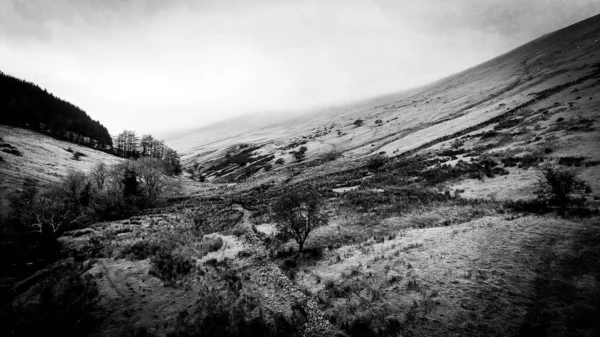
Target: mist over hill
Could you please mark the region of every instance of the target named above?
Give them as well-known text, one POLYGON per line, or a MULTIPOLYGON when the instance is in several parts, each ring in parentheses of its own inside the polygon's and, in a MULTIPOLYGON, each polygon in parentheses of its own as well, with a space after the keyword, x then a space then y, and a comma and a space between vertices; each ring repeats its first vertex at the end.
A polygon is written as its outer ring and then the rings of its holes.
MULTIPOLYGON (((596 16, 546 35, 497 57, 456 74, 415 89, 342 106, 312 111, 286 118, 284 113, 273 120, 260 115, 247 115, 190 132, 172 133, 167 137, 176 149, 181 150, 183 162, 189 167, 196 164, 208 167, 211 161, 216 161, 227 154, 232 146, 246 143, 260 146, 259 156, 270 155, 288 162, 293 161, 289 151, 297 149, 300 145, 308 146, 308 159, 317 159, 329 153, 343 154, 343 164, 339 164, 340 169, 365 156, 383 152, 392 157, 435 143, 468 129, 481 129, 495 120, 509 117, 514 109, 521 109, 540 100, 538 93, 550 90, 560 84, 578 79, 582 81, 593 80, 600 59, 599 46, 596 37, 600 32, 600 17, 596 16), (365 126, 357 129, 353 123, 358 119, 363 119, 365 126)), ((234 175, 249 168, 241 167, 230 171, 234 175)))

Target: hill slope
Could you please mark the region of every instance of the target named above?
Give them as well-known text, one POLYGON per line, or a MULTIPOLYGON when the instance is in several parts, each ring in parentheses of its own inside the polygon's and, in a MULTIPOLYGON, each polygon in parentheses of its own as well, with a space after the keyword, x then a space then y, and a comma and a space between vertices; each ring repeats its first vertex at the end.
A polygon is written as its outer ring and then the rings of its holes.
MULTIPOLYGON (((580 97, 586 97, 578 102, 580 111, 596 116, 600 97, 596 94, 600 62, 600 16, 596 16, 542 37, 485 63, 413 91, 344 107, 339 107, 327 113, 323 111, 277 123, 264 123, 259 129, 237 128, 222 122, 209 131, 190 133, 177 137, 171 136, 171 143, 183 153, 182 160, 188 168, 194 165, 203 166, 202 172, 210 178, 229 181, 237 181, 251 176, 260 178, 260 168, 281 158, 287 163, 278 172, 290 171, 289 163, 294 161, 290 151, 306 145, 308 161, 334 155, 339 158, 328 165, 346 169, 353 167, 354 163, 367 155, 384 152, 389 156, 398 156, 412 150, 429 147, 438 142, 491 126, 527 108, 568 104, 580 97), (248 144, 258 148, 247 161, 247 165, 237 166, 222 159, 237 152, 235 145, 248 144), (356 127, 353 123, 358 119, 364 120, 364 126, 356 127), (585 94, 576 90, 586 90, 585 94), (259 162, 258 167, 251 165, 259 162)), ((313 171, 317 174, 331 171, 326 168, 313 171)), ((575 110, 569 108, 564 114, 570 117, 575 110)), ((277 175, 269 172, 270 178, 277 175)))
POLYGON ((102 162, 109 164, 113 164, 123 160, 107 153, 57 139, 32 131, 20 128, 0 125, 0 151, 0 177, 0 214, 6 211, 7 197, 17 189, 20 189, 23 182, 26 178, 32 178, 38 181, 42 185, 47 185, 52 182, 56 182, 70 170, 78 170, 86 172, 97 163, 102 162), (85 154, 77 160, 73 159, 73 152, 78 152, 85 154))

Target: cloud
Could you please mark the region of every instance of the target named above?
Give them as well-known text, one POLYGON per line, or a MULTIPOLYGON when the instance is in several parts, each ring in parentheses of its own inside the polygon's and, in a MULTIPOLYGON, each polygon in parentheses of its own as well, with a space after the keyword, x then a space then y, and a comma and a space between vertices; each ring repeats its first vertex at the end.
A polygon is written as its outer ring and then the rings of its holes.
POLYGON ((4 71, 37 83, 58 95, 78 105, 108 126, 112 133, 128 127, 143 132, 199 126, 249 112, 301 110, 329 104, 337 104, 401 90, 428 82, 479 63, 550 31, 560 28, 600 11, 599 1, 577 1, 421 0, 415 1, 369 0, 231 1, 87 0, 5 0, 0 2, 0 68, 4 71))

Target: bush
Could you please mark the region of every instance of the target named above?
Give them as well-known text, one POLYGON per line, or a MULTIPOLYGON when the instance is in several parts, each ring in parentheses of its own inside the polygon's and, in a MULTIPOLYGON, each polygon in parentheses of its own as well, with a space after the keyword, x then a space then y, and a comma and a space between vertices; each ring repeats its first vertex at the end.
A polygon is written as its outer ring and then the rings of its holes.
POLYGON ((591 187, 577 176, 577 172, 573 170, 561 167, 556 167, 548 163, 538 168, 540 175, 535 194, 536 193, 539 201, 552 205, 564 207, 570 204, 580 202, 583 198, 583 194, 591 192, 591 187), (581 198, 577 199, 572 196, 574 194, 582 194, 581 198))
POLYGON ((508 119, 497 124, 494 128, 495 131, 499 130, 511 128, 518 125, 521 121, 520 119, 508 119))
POLYGON ((278 158, 275 162, 275 164, 281 165, 285 163, 285 160, 282 158, 278 158))
POLYGON ((90 185, 83 173, 72 171, 60 182, 45 191, 39 192, 36 181, 29 179, 25 180, 22 191, 10 198, 11 212, 9 216, 10 221, 20 224, 25 232, 36 232, 58 236, 66 230, 77 228, 90 222, 89 214, 86 210, 90 202, 90 185))
MULTIPOLYGON (((126 248, 121 254, 124 257, 134 260, 143 260, 158 254, 159 251, 165 249, 165 243, 161 244, 157 242, 143 240, 145 241, 139 241, 126 248)), ((172 250, 174 246, 171 246, 168 250, 172 250)))
POLYGON ((378 154, 377 155, 371 156, 372 157, 368 160, 367 167, 371 170, 378 170, 386 164, 389 160, 388 156, 378 154))
POLYGON ((560 157, 558 163, 560 165, 571 166, 575 166, 577 167, 582 166, 586 158, 584 157, 568 156, 564 156, 566 157, 560 157))
POLYGON ((219 236, 215 236, 217 237, 204 237, 201 243, 201 248, 204 254, 206 254, 210 252, 214 252, 220 249, 223 245, 223 241, 221 237, 219 236))
POLYGON ((73 152, 73 154, 72 159, 74 160, 78 160, 81 158, 79 157, 87 156, 83 153, 78 151, 77 151, 73 152))
POLYGON ((365 122, 361 119, 357 119, 353 124, 357 127, 359 127, 363 125, 364 123, 365 122))
POLYGON ((304 160, 306 155, 307 149, 305 146, 303 146, 297 151, 292 151, 292 153, 295 159, 299 162, 304 160))
POLYGON ((109 168, 102 164, 97 165, 88 176, 78 171, 70 171, 62 180, 43 191, 39 190, 36 182, 30 179, 25 180, 22 190, 9 198, 10 209, 11 208, 8 221, 23 228, 19 229, 24 232, 32 231, 40 233, 47 233, 57 236, 68 230, 75 229, 98 220, 112 220, 129 216, 144 208, 157 205, 168 195, 176 191, 179 187, 176 181, 168 177, 162 172, 153 159, 144 158, 136 162, 129 161, 109 168))
POLYGON ((481 138, 482 139, 486 139, 495 137, 499 135, 499 133, 497 131, 493 130, 488 130, 490 131, 480 133, 479 135, 481 138))
MULTIPOLYGON (((181 311, 177 317, 171 330, 166 336, 171 337, 214 336, 292 336, 299 335, 299 328, 307 321, 306 314, 300 304, 292 304, 292 317, 287 317, 261 306, 260 301, 261 295, 242 285, 239 276, 225 266, 225 274, 219 287, 207 287, 199 292, 194 308, 181 311)), ((210 280, 212 284, 216 280, 210 280)))
POLYGON ((170 283, 182 278, 190 272, 195 265, 193 260, 182 255, 169 250, 160 250, 157 255, 151 257, 152 267, 149 273, 161 279, 170 283))

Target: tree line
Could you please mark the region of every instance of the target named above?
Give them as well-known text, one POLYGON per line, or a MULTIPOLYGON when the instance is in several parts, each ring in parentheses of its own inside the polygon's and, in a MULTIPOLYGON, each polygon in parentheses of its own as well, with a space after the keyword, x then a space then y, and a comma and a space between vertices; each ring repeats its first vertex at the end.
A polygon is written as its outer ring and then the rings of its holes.
POLYGON ((162 161, 168 174, 175 175, 179 175, 182 171, 179 154, 174 150, 165 145, 164 141, 156 139, 151 135, 143 135, 139 138, 134 131, 126 130, 113 137, 113 153, 118 156, 129 159, 148 158, 158 159, 162 161))
POLYGON ((112 149, 112 139, 107 129, 98 121, 93 120, 89 115, 78 107, 57 97, 34 84, 0 72, 0 124, 23 127, 74 143, 106 151, 112 149))

